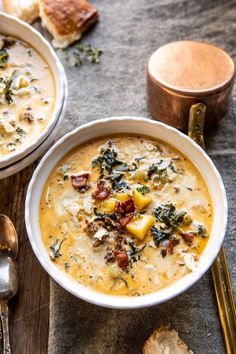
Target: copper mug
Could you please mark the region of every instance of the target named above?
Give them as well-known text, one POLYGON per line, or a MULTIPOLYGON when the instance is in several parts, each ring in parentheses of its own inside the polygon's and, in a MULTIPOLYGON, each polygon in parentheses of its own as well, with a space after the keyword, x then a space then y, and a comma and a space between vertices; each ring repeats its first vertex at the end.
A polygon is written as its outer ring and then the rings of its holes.
POLYGON ((197 104, 203 110, 199 113, 205 114, 205 126, 209 126, 214 124, 224 117, 227 111, 235 77, 235 68, 234 63, 230 56, 223 50, 208 43, 192 41, 180 41, 166 44, 153 53, 149 61, 147 73, 147 107, 152 117, 182 130, 187 130, 189 121, 189 115, 193 106, 197 104))

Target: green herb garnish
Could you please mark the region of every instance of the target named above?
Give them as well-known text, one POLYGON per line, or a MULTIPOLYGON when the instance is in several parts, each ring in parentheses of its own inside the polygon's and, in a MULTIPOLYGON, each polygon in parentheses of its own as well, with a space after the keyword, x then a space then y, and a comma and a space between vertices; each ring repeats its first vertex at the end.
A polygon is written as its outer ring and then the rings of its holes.
POLYGON ((67 47, 62 49, 62 50, 65 54, 65 59, 72 62, 74 66, 80 66, 84 64, 87 61, 91 62, 96 64, 100 62, 100 58, 103 53, 103 51, 99 49, 95 48, 94 48, 89 44, 85 44, 81 45, 77 45, 71 48, 72 47, 67 47))
POLYGON ((150 188, 149 187, 144 185, 145 186, 143 186, 136 188, 137 191, 142 194, 145 195, 145 194, 150 192, 150 188))
POLYGON ((4 80, 1 76, 0 81, 0 83, 3 83, 4 85, 4 87, 0 93, 0 95, 4 95, 7 102, 9 104, 13 102, 13 97, 12 99, 13 93, 11 89, 12 79, 13 78, 11 78, 7 80, 4 80))

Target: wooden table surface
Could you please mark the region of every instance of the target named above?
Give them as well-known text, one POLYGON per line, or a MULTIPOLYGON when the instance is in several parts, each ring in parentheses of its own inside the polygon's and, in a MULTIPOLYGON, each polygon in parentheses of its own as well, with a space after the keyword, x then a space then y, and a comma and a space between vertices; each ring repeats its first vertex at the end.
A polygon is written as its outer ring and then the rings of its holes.
POLYGON ((0 180, 0 213, 3 213, 10 217, 14 224, 18 233, 19 241, 18 267, 19 269, 19 290, 17 296, 11 300, 9 304, 10 314, 10 338, 12 346, 12 352, 15 354, 26 354, 24 353, 34 354, 47 353, 49 316, 49 277, 40 265, 33 253, 28 240, 24 222, 24 202, 28 183, 37 163, 33 163, 32 165, 17 174, 5 179, 0 180))

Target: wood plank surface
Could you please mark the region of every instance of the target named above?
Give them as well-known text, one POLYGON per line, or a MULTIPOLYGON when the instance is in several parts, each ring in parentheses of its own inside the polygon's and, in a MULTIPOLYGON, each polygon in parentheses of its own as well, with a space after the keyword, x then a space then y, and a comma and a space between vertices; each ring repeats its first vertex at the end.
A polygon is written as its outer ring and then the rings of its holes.
POLYGON ((10 336, 13 354, 47 354, 49 315, 49 277, 40 265, 33 253, 30 246, 25 228, 24 217, 24 204, 27 187, 31 176, 36 166, 36 162, 22 171, 6 179, 0 180, 0 212, 9 216, 15 225, 19 239, 19 252, 17 261, 19 269, 19 290, 17 296, 9 302, 10 316, 10 336))

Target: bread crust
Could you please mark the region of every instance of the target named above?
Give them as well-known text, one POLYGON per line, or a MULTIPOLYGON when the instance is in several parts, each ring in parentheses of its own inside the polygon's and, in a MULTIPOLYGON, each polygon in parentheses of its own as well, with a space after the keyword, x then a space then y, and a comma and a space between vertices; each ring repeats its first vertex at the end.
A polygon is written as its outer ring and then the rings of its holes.
POLYGON ((79 39, 84 31, 92 24, 98 21, 99 15, 97 9, 85 0, 39 0, 40 10, 40 15, 42 19, 43 25, 50 31, 54 38, 53 45, 59 47, 67 46, 74 41, 79 39))
POLYGON ((190 350, 187 346, 179 337, 177 332, 166 327, 161 327, 153 332, 152 334, 145 343, 143 347, 143 354, 163 354, 167 353, 172 354, 194 354, 192 350, 190 350))
POLYGON ((38 0, 3 0, 3 10, 7 13, 11 15, 15 16, 30 24, 39 17, 39 5, 38 0))

